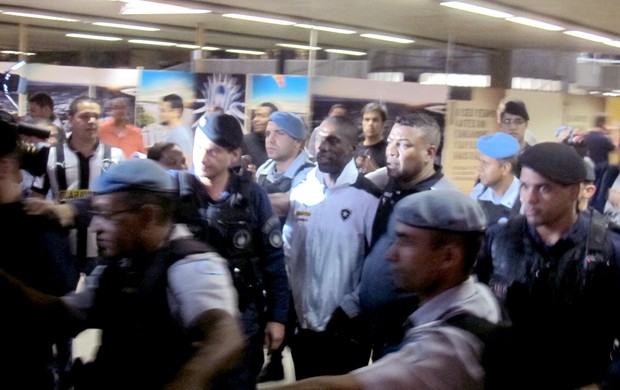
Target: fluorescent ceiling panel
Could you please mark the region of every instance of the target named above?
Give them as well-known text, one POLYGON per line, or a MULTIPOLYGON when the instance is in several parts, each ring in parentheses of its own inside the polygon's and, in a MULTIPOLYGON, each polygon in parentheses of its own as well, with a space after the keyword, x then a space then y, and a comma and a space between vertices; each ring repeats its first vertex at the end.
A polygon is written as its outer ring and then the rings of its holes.
POLYGON ((241 49, 240 49, 227 49, 226 52, 233 53, 241 54, 258 55, 262 55, 266 53, 262 51, 245 50, 241 49))
POLYGON ((94 22, 91 24, 104 27, 115 28, 126 29, 151 32, 156 31, 160 31, 160 28, 142 26, 126 24, 106 22, 94 22))
POLYGON ((71 18, 62 17, 54 16, 39 14, 23 12, 4 11, 3 14, 8 15, 22 17, 40 19, 50 20, 54 21, 71 22, 78 22, 79 20, 71 18))
POLYGON ((308 29, 313 29, 321 31, 336 33, 343 34, 353 34, 357 31, 347 29, 335 28, 336 27, 321 26, 306 24, 296 24, 293 26, 308 29))
POLYGON ((122 38, 110 36, 106 36, 90 34, 74 33, 69 33, 64 36, 66 36, 71 38, 88 39, 92 40, 109 41, 120 41, 123 39, 122 38))
POLYGON ((479 14, 492 17, 499 18, 509 18, 513 16, 513 15, 502 11, 496 10, 462 2, 456 1, 441 2, 440 5, 460 10, 479 14))
POLYGON ((138 0, 129 2, 121 7, 121 14, 125 15, 140 14, 197 14, 210 13, 211 11, 207 9, 192 8, 163 3, 138 0))
POLYGON ((325 49, 325 51, 331 53, 347 55, 356 56, 362 56, 367 54, 367 53, 359 51, 348 50, 340 49, 325 49))
POLYGON ((367 38, 380 40, 392 42, 405 44, 407 43, 411 43, 415 42, 414 40, 383 35, 377 34, 361 34, 361 36, 367 38))
POLYGON ((151 45, 160 46, 174 46, 177 44, 172 42, 159 41, 149 40, 135 39, 131 39, 127 41, 130 43, 139 44, 151 45))
POLYGON ((294 25, 294 22, 280 19, 262 17, 249 15, 230 13, 221 15, 224 17, 242 20, 257 22, 272 24, 281 25, 294 25))
POLYGON ((506 19, 508 21, 524 25, 549 31, 561 31, 565 29, 563 27, 544 22, 539 21, 532 19, 521 17, 514 17, 506 19))
POLYGON ((313 51, 322 49, 320 48, 322 47, 304 45, 296 44, 280 43, 276 43, 276 46, 304 50, 308 50, 313 51))

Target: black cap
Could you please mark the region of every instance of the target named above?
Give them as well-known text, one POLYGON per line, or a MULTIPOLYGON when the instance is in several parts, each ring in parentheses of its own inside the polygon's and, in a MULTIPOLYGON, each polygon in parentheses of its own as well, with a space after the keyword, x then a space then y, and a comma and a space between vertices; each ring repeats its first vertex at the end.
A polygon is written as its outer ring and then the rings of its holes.
POLYGON ((232 149, 240 148, 243 140, 243 132, 239 122, 234 116, 217 112, 216 112, 202 117, 199 121, 198 127, 207 137, 211 141, 221 147, 232 149))
POLYGON ((554 182, 567 185, 580 183, 586 180, 586 168, 582 157, 576 152, 574 148, 563 143, 555 142, 543 142, 524 149, 518 158, 520 166, 529 168, 535 171, 541 175, 554 182))

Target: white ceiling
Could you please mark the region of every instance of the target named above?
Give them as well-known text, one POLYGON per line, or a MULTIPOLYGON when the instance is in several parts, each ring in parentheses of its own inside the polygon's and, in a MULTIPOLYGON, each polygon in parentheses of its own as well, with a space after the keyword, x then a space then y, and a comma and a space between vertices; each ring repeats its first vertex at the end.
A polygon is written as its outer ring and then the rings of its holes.
MULTIPOLYGON (((20 49, 20 23, 26 25, 21 36, 22 47, 31 52, 80 50, 86 48, 105 50, 136 48, 135 44, 126 43, 126 39, 136 38, 172 41, 180 43, 194 43, 196 39, 196 27, 201 23, 206 30, 204 44, 224 48, 237 48, 257 50, 268 50, 276 48, 275 43, 309 44, 309 30, 291 26, 277 26, 225 18, 220 15, 227 12, 244 13, 290 20, 297 22, 348 28, 358 32, 349 36, 319 31, 317 45, 324 48, 334 48, 367 51, 379 48, 406 48, 447 47, 448 42, 460 46, 492 51, 520 48, 532 48, 559 51, 605 53, 620 56, 620 49, 568 36, 559 32, 550 32, 440 6, 438 0, 249 0, 167 1, 171 3, 211 9, 209 14, 168 16, 156 15, 119 15, 122 2, 106 0, 0 0, 0 12, 18 8, 23 11, 68 15, 81 21, 74 23, 65 23, 19 17, 0 14, 0 49, 20 49), (144 32, 105 28, 92 25, 92 21, 108 21, 139 24, 162 28, 157 32, 144 32), (123 42, 109 43, 65 38, 67 32, 83 32, 118 36, 124 38, 123 42), (415 43, 403 45, 364 38, 359 33, 380 33, 414 39, 415 43)), ((503 0, 480 3, 508 10, 514 15, 534 17, 567 27, 598 33, 620 40, 620 2, 616 0, 503 0)), ((184 50, 160 48, 159 50, 184 50)))

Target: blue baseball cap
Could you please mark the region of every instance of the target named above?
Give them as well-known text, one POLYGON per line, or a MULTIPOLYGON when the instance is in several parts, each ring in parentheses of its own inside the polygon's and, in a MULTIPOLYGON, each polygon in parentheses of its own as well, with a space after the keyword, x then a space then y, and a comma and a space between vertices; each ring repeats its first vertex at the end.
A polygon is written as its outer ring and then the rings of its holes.
POLYGON ((477 142, 477 149, 483 154, 492 158, 507 158, 518 154, 520 150, 519 142, 512 136, 501 132, 490 135, 485 135, 479 138, 477 142))
POLYGON ((112 166, 101 174, 95 181, 92 189, 95 194, 105 194, 117 192, 132 191, 144 191, 172 193, 177 191, 176 183, 162 165, 153 160, 147 159, 128 159, 112 166))
POLYGON ((288 135, 297 140, 305 140, 307 135, 307 131, 306 126, 302 119, 298 115, 288 112, 276 111, 271 114, 269 118, 271 122, 272 121, 280 128, 285 131, 288 135))
POLYGON ((483 232, 487 226, 487 218, 478 201, 456 190, 439 189, 424 191, 407 196, 397 203, 394 210, 394 214, 396 221, 410 226, 427 229, 442 230, 458 232, 483 232))
POLYGON ((207 115, 200 118, 198 125, 198 129, 202 131, 209 140, 221 147, 231 149, 241 148, 243 138, 243 132, 239 121, 233 116, 228 114, 224 114, 220 112, 216 112, 207 115))

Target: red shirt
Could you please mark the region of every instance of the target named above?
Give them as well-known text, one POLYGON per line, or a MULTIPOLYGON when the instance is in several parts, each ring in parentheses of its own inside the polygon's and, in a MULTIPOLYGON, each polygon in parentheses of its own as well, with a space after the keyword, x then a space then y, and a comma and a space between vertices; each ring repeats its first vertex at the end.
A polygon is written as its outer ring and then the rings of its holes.
POLYGON ((125 136, 119 137, 115 130, 114 120, 111 119, 100 124, 99 129, 99 138, 101 142, 122 149, 126 158, 131 158, 131 155, 135 152, 146 153, 141 129, 135 126, 128 124, 125 125, 126 131, 125 136))

